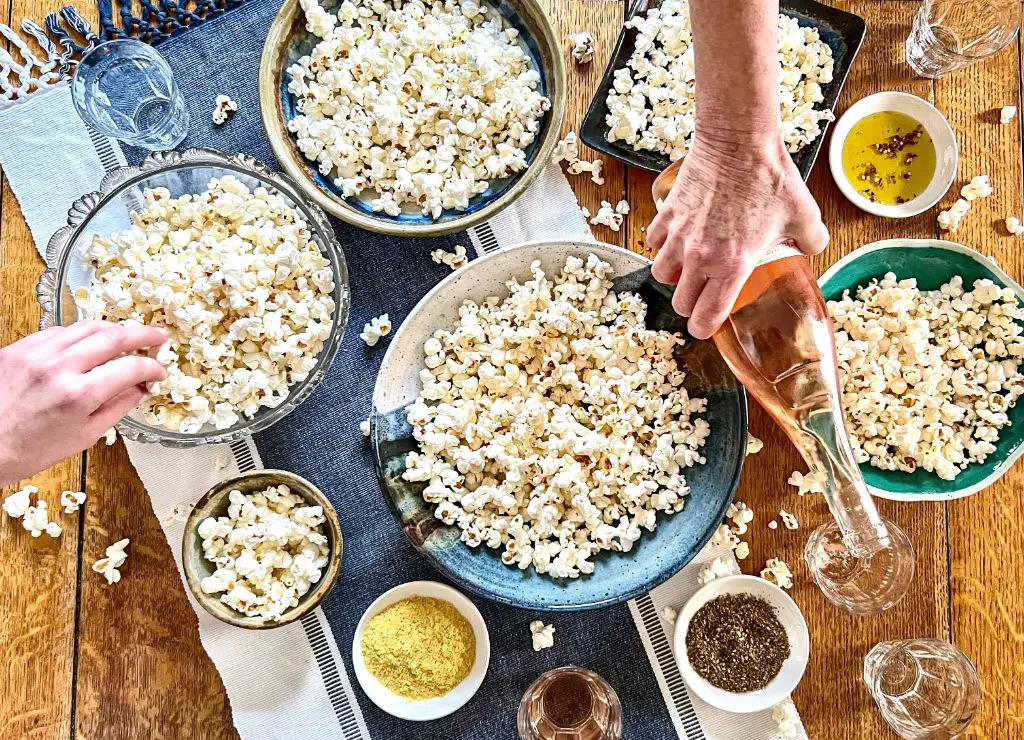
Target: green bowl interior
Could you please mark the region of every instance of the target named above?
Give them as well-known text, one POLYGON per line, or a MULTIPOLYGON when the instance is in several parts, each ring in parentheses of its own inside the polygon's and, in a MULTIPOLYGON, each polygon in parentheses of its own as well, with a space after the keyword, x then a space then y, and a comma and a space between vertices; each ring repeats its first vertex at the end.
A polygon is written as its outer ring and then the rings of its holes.
MULTIPOLYGON (((921 290, 936 290, 956 275, 962 276, 966 289, 977 279, 987 278, 1007 288, 1006 281, 971 255, 939 247, 893 246, 865 253, 845 264, 820 287, 827 300, 838 300, 845 289, 851 292, 888 272, 894 272, 899 279, 915 277, 921 290)), ((935 493, 952 495, 983 482, 1024 445, 1024 404, 1019 403, 1008 411, 1012 425, 1001 428, 995 451, 981 464, 971 464, 952 481, 943 480, 934 473, 919 469, 912 473, 882 470, 865 463, 860 466, 867 485, 890 492, 904 494, 935 493)), ((1024 302, 1019 286, 1009 285, 1024 302)))

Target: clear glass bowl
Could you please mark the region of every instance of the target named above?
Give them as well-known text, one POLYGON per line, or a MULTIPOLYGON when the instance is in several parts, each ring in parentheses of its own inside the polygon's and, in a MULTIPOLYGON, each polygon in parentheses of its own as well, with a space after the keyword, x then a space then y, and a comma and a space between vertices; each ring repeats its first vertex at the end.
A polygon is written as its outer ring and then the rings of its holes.
POLYGON ((210 149, 190 149, 183 152, 155 152, 140 165, 116 169, 105 176, 98 191, 85 195, 73 204, 68 214, 68 225, 55 233, 48 244, 46 256, 47 268, 40 280, 37 293, 43 312, 41 328, 70 325, 81 317, 73 298, 75 288, 89 284, 94 273, 83 255, 94 236, 108 237, 130 226, 130 212, 140 209, 143 191, 148 188, 165 187, 174 195, 204 192, 210 179, 231 174, 250 188, 262 186, 280 193, 306 220, 314 240, 331 263, 335 279, 334 299, 336 306, 332 331, 317 359, 317 363, 306 379, 293 385, 286 401, 276 408, 261 408, 252 419, 244 419, 230 429, 218 430, 208 425, 195 434, 179 433, 145 424, 135 413, 118 422, 117 429, 127 439, 179 448, 230 442, 268 428, 294 411, 322 381, 341 343, 349 311, 349 291, 347 265, 341 247, 325 214, 320 208, 304 200, 290 179, 244 154, 229 155, 210 149))

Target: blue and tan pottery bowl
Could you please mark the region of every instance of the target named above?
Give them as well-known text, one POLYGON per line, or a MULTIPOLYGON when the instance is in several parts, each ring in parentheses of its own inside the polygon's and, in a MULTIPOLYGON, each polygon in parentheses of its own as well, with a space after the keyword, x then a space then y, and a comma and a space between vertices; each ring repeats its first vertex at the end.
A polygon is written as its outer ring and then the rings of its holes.
MULTIPOLYGON (((505 0, 493 4, 512 27, 516 28, 541 77, 541 92, 551 100, 551 108, 544 116, 538 136, 527 150, 528 168, 508 178, 492 181, 488 190, 470 200, 469 208, 464 211, 445 210, 436 221, 416 210, 395 217, 371 210, 369 202, 374 196, 368 191, 357 197, 345 198, 330 178, 321 175, 315 163, 306 159, 298 149, 294 136, 287 129, 287 122, 297 115, 295 98, 287 89, 288 81, 287 68, 312 50, 319 40, 307 31, 305 19, 298 0, 285 0, 269 30, 262 54, 259 75, 259 93, 262 119, 274 154, 283 168, 316 204, 337 218, 370 231, 400 236, 428 236, 462 231, 497 214, 522 194, 549 161, 559 137, 567 101, 566 80, 562 45, 539 0, 505 0)), ((327 0, 325 7, 337 5, 336 0, 327 0)))
POLYGON ((467 299, 479 302, 492 295, 507 295, 506 281, 512 278, 529 279, 531 262, 538 259, 549 275, 557 274, 568 256, 594 254, 613 265, 618 290, 637 290, 650 264, 646 258, 617 247, 591 242, 558 241, 529 243, 484 256, 446 278, 420 301, 391 340, 374 389, 371 433, 379 479, 387 504, 413 545, 442 573, 463 588, 502 603, 538 610, 576 610, 616 604, 648 591, 678 572, 703 548, 721 522, 737 487, 745 454, 747 418, 745 394, 710 341, 689 343, 681 349, 679 360, 688 374, 685 385, 691 396, 707 398, 711 433, 702 452, 708 462, 686 469, 686 479, 692 490, 684 510, 670 517, 659 514, 656 532, 645 533, 629 553, 603 553, 595 558, 595 573, 575 579, 555 579, 502 564, 499 550, 468 547, 460 541, 458 528, 441 524, 421 495, 424 484, 403 481, 406 454, 417 448, 404 409, 417 398, 420 387, 418 373, 424 362, 423 344, 435 330, 456 324, 459 306, 467 299))
MULTIPOLYGON (((928 239, 893 239, 865 245, 840 260, 822 275, 819 284, 827 300, 838 300, 846 289, 851 292, 888 272, 893 272, 900 279, 915 277, 920 289, 935 290, 955 276, 961 276, 967 289, 978 279, 987 278, 1001 286, 1011 288, 1024 304, 1024 289, 990 258, 964 245, 947 241, 928 239)), ((871 493, 882 498, 903 501, 950 500, 974 494, 995 483, 1024 453, 1024 404, 1019 403, 1008 411, 1012 425, 1000 429, 996 450, 981 464, 971 464, 952 481, 943 480, 933 473, 920 469, 912 473, 882 470, 865 463, 860 466, 871 493)))

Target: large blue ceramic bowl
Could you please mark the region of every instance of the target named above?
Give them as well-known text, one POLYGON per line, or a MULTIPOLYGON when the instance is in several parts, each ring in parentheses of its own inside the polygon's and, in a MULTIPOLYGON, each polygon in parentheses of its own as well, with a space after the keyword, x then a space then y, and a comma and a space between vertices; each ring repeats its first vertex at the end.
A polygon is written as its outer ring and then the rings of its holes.
POLYGON ((712 431, 702 452, 708 462, 686 469, 686 479, 692 490, 684 510, 672 516, 659 515, 655 533, 645 533, 629 553, 605 552, 595 558, 595 573, 575 579, 557 579, 502 564, 498 549, 470 548, 460 541, 458 528, 446 526, 433 516, 433 507, 420 496, 423 486, 402 480, 407 453, 417 448, 404 410, 419 393, 418 373, 423 364, 423 343, 436 329, 456 324, 461 302, 508 294, 504 283, 513 276, 528 280, 530 262, 540 260, 547 274, 556 274, 570 254, 584 257, 591 252, 613 265, 618 289, 637 289, 650 262, 644 257, 610 245, 587 242, 546 242, 527 244, 484 256, 445 279, 421 300, 392 339, 378 377, 373 396, 372 435, 380 484, 391 510, 413 545, 444 575, 469 590, 502 603, 539 610, 584 609, 618 603, 648 591, 678 572, 703 548, 721 522, 737 487, 745 453, 747 420, 745 394, 710 341, 687 344, 681 357, 687 373, 686 387, 691 396, 709 399, 705 416, 712 431))

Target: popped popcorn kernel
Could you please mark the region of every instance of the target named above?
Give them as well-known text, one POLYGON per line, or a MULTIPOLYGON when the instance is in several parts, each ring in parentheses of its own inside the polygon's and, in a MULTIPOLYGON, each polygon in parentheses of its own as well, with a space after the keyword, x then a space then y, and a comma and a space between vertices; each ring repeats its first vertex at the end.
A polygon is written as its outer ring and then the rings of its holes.
POLYGON ((536 620, 530 623, 533 650, 538 652, 545 649, 553 647, 553 635, 556 628, 552 625, 546 625, 540 620, 536 620))

